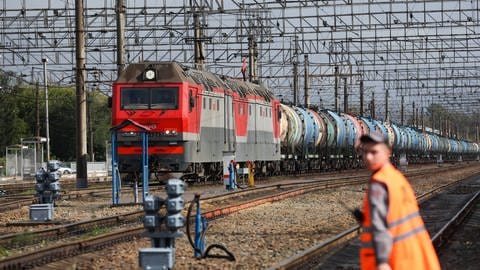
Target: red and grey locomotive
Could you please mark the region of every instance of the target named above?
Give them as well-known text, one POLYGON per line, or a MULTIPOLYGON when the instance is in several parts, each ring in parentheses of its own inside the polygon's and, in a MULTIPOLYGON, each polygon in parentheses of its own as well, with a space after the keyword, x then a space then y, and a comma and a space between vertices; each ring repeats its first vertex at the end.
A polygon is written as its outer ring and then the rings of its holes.
MULTIPOLYGON (((112 125, 116 126, 128 119, 132 120, 150 128, 149 135, 149 165, 152 172, 180 172, 202 176, 221 175, 223 152, 233 152, 237 162, 256 161, 268 162, 280 160, 280 128, 279 124, 280 104, 266 87, 190 68, 174 62, 130 64, 121 74, 113 85, 112 100, 112 125)), ((124 173, 141 172, 142 139, 138 129, 129 125, 115 135, 118 146, 119 172, 124 173)))

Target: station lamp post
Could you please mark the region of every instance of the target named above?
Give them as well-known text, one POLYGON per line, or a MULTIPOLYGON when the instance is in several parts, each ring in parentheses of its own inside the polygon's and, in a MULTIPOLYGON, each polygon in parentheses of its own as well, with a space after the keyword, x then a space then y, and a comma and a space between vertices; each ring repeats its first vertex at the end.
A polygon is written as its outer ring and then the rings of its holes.
POLYGON ((45 119, 46 137, 47 141, 46 142, 47 162, 50 160, 50 146, 49 125, 49 109, 48 92, 47 71, 47 61, 49 61, 45 58, 42 58, 44 78, 44 83, 45 103, 45 112, 46 114, 45 119))

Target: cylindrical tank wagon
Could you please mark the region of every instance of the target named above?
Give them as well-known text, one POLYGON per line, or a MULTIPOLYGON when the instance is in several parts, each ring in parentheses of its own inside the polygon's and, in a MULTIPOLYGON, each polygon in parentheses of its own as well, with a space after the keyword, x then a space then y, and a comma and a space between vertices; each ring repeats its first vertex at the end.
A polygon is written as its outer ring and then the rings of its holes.
POLYGON ((380 132, 392 147, 394 160, 402 154, 406 155, 411 162, 424 162, 435 161, 441 154, 444 158, 453 159, 460 155, 478 155, 480 147, 477 143, 473 143, 446 138, 434 133, 422 131, 410 126, 400 126, 392 122, 385 122, 367 117, 357 117, 353 115, 326 110, 317 111, 295 106, 281 104, 281 122, 282 158, 296 160, 296 165, 291 168, 298 167, 302 160, 309 160, 300 167, 304 169, 317 169, 352 168, 358 166, 360 162, 360 158, 355 151, 359 145, 359 138, 364 134, 371 132, 380 132))

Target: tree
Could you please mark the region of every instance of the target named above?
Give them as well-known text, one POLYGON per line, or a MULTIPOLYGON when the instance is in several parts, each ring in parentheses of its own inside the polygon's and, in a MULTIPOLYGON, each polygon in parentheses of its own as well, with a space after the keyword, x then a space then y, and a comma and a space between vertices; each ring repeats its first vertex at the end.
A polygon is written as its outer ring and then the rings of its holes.
POLYGON ((75 140, 75 88, 67 88, 49 87, 49 116, 50 138, 51 155, 61 160, 66 160, 70 161, 75 160, 76 153, 75 148, 76 147, 75 140))
POLYGON ((0 130, 2 133, 0 137, 0 149, 5 149, 8 145, 19 144, 22 137, 27 137, 31 135, 28 125, 21 116, 24 113, 18 108, 17 104, 21 100, 28 102, 28 97, 23 97, 20 88, 21 81, 16 78, 14 73, 1 71, 0 74, 0 130))
MULTIPOLYGON (((94 151, 96 160, 105 160, 106 158, 105 154, 106 148, 105 142, 109 139, 109 130, 111 126, 111 111, 108 107, 108 99, 106 95, 97 91, 89 92, 89 105, 91 110, 90 114, 92 117, 92 124, 94 127, 93 137, 94 139, 94 151)), ((90 138, 88 141, 90 142, 90 138)))
MULTIPOLYGON (((36 106, 35 101, 36 87, 25 83, 12 72, 4 72, 0 70, 0 131, 3 133, 0 137, 0 149, 5 149, 8 145, 20 144, 21 138, 32 137, 36 135, 36 106)), ((49 119, 50 135, 51 157, 66 161, 72 161, 76 159, 75 142, 76 131, 75 120, 75 89, 71 87, 51 87, 49 89, 49 119)), ((111 125, 111 112, 107 105, 107 96, 97 91, 91 93, 89 97, 89 102, 93 122, 94 138, 94 151, 97 160, 105 160, 105 143, 109 136, 109 129, 111 125)), ((42 87, 39 91, 40 136, 44 137, 46 133, 45 128, 45 97, 42 87)))

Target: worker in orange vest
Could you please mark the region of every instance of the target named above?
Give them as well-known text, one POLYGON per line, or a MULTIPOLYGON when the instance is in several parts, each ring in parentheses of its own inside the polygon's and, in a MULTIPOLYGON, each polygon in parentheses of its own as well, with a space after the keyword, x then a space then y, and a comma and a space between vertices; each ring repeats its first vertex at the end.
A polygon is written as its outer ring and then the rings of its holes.
POLYGON ((439 261, 429 235, 425 228, 424 223, 419 213, 419 209, 414 192, 404 175, 395 168, 390 162, 391 149, 385 137, 381 133, 374 132, 361 136, 361 152, 366 166, 373 173, 368 184, 368 189, 364 197, 363 206, 363 211, 357 211, 356 216, 362 226, 360 256, 361 269, 389 270, 406 269, 410 270, 423 269, 440 269, 439 261))

